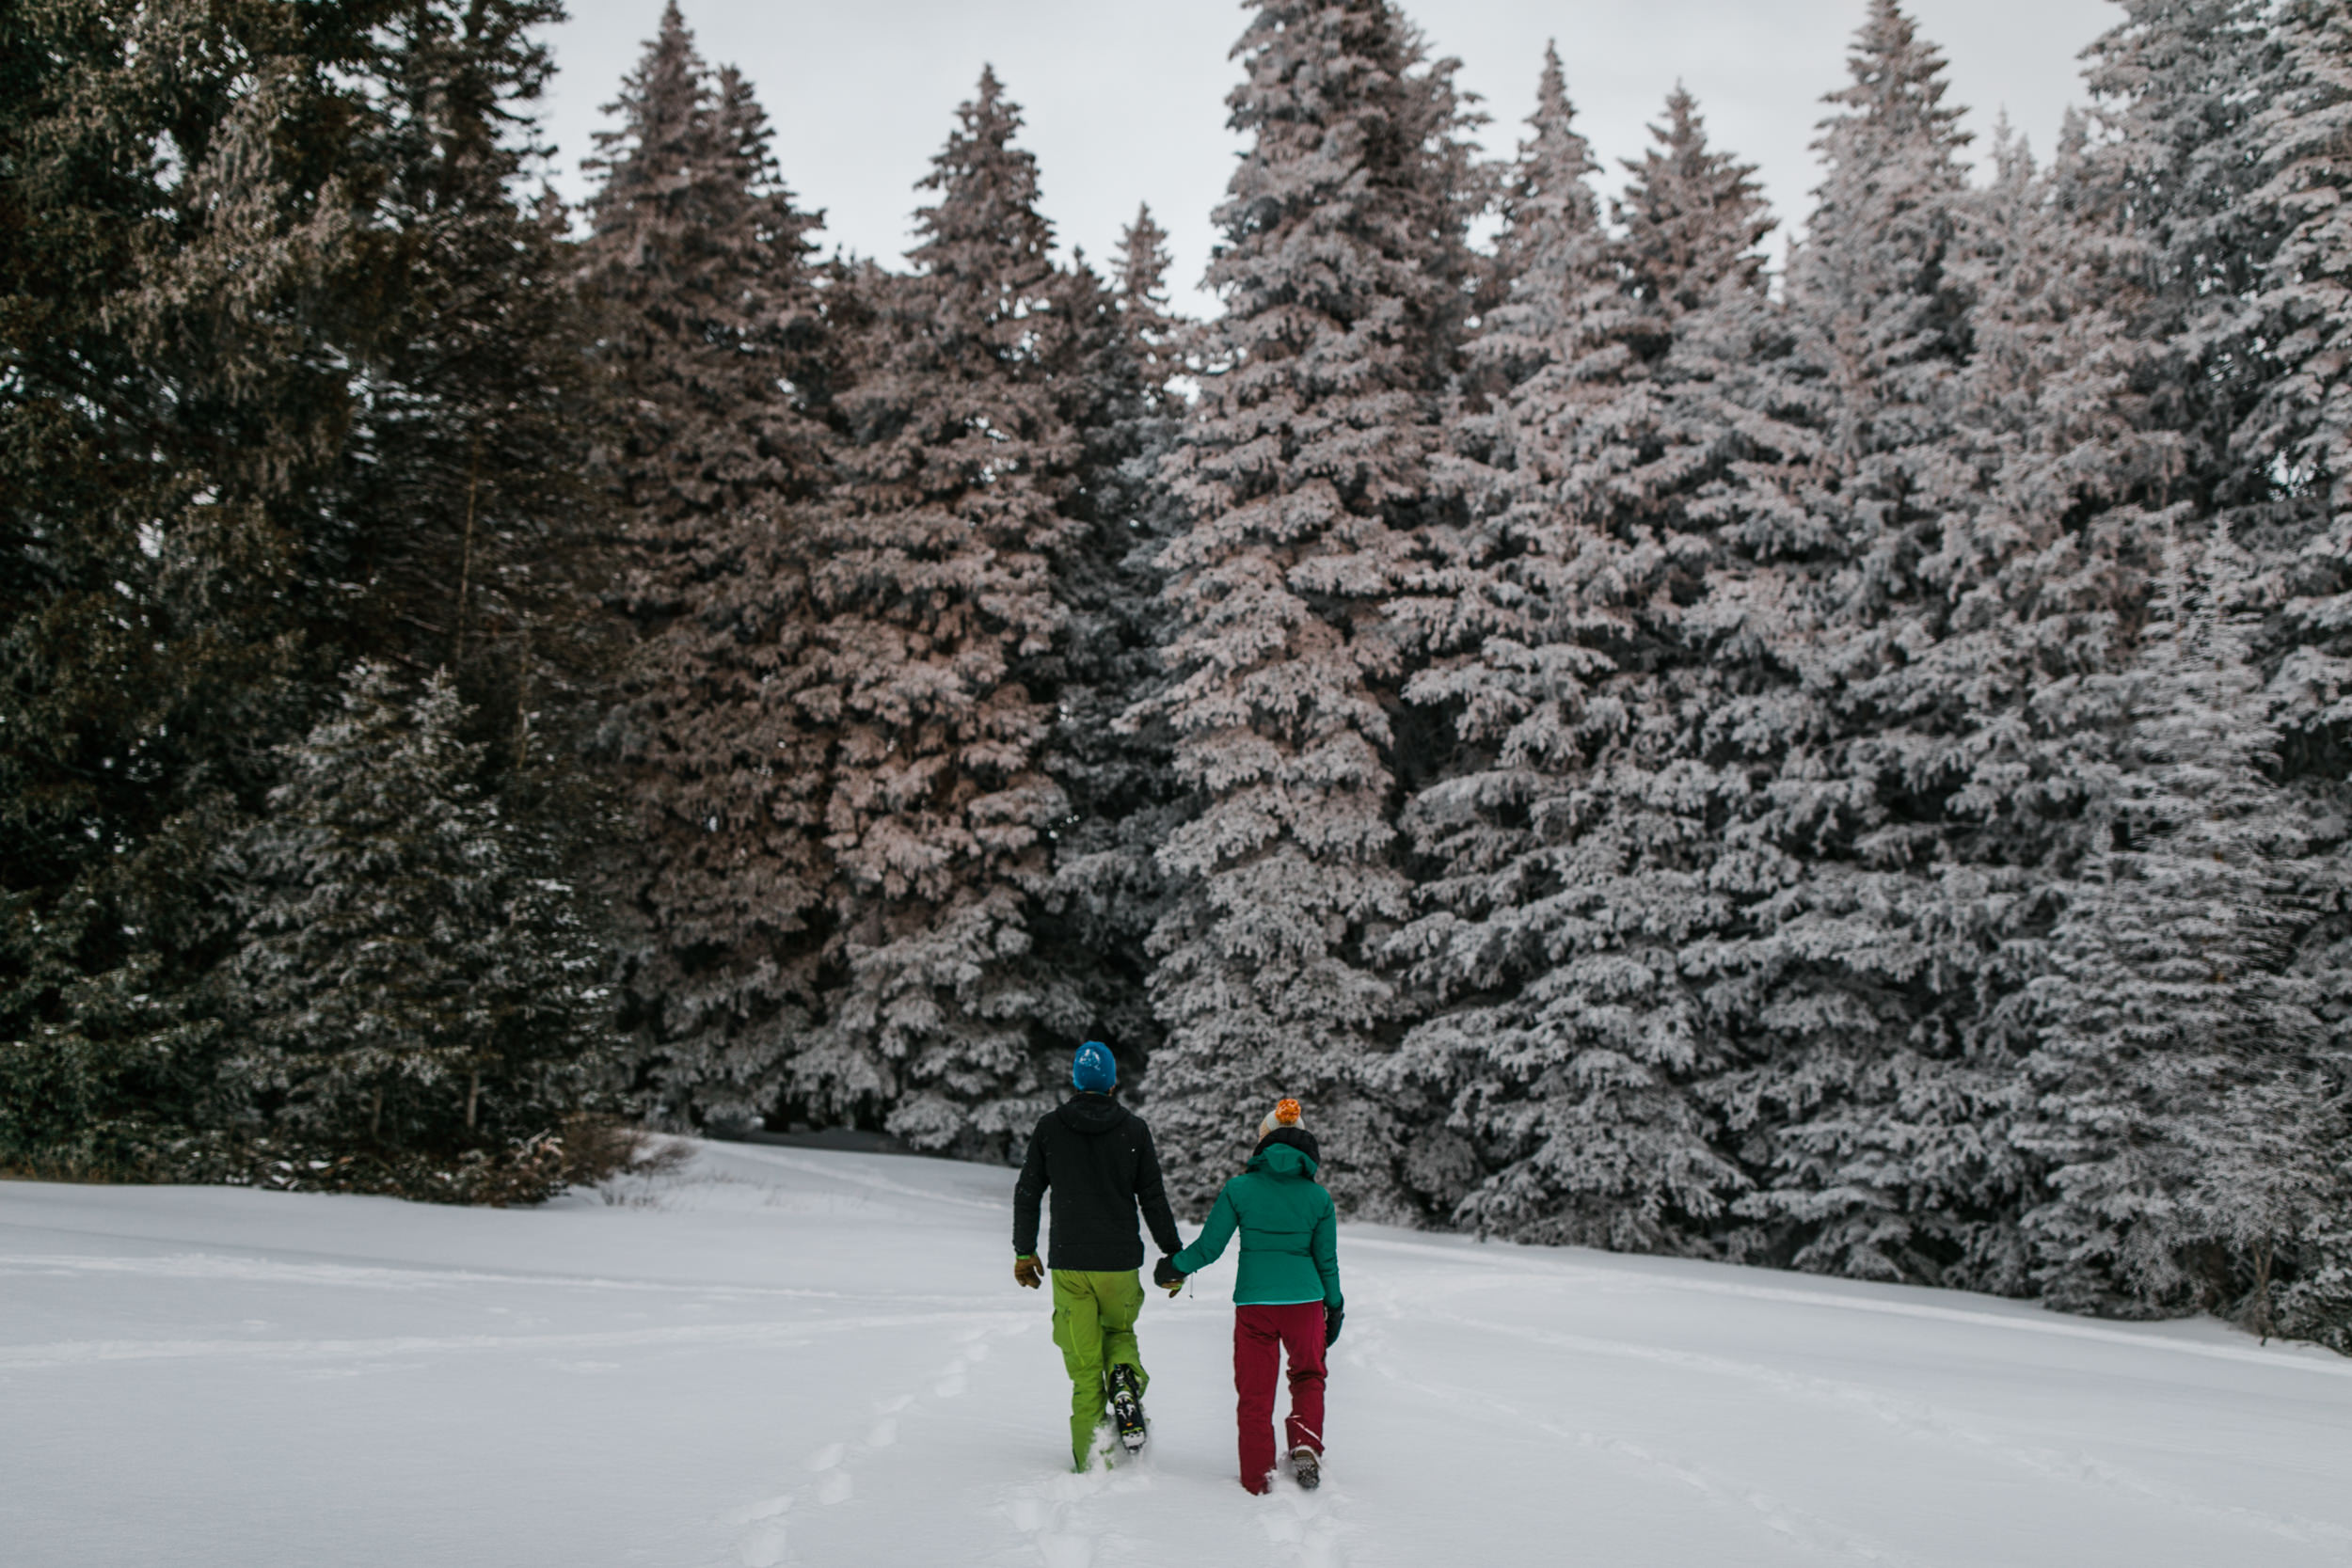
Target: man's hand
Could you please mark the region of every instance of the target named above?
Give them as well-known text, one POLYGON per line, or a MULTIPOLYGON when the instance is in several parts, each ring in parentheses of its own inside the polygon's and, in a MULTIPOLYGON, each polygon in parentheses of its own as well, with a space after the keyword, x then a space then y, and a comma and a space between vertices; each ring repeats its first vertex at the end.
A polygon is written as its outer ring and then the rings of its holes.
POLYGON ((1152 1275, 1154 1284, 1165 1288, 1172 1298, 1180 1292, 1187 1276, 1184 1273, 1177 1268, 1172 1254, 1162 1257, 1154 1267, 1152 1275))
POLYGON ((1045 1272, 1035 1255, 1026 1255, 1016 1258, 1013 1267, 1013 1274, 1016 1280, 1022 1286, 1032 1289, 1040 1288, 1043 1283, 1045 1272))

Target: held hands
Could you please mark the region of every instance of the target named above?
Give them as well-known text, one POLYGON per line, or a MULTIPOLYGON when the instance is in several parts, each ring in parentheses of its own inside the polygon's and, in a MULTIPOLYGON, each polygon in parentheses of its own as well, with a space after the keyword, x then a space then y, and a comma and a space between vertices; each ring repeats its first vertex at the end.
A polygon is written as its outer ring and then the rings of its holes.
POLYGON ((1035 1255, 1017 1257, 1013 1266, 1013 1276, 1020 1285, 1032 1289, 1040 1288, 1043 1282, 1044 1271, 1035 1255))
POLYGON ((1162 1257, 1154 1267, 1152 1276, 1154 1284, 1166 1289, 1171 1298, 1180 1292, 1187 1276, 1184 1273, 1176 1268, 1172 1255, 1162 1257))

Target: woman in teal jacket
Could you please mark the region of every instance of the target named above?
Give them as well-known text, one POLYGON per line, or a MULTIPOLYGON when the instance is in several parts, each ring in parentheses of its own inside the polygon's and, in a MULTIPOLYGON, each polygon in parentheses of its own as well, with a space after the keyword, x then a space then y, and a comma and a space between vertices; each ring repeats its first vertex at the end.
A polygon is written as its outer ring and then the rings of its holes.
POLYGON ((1297 1101, 1285 1099, 1261 1125, 1262 1137, 1244 1171, 1225 1184, 1200 1236, 1191 1246, 1159 1263, 1154 1281, 1175 1292, 1187 1275, 1216 1261, 1236 1231, 1242 1242, 1235 1290, 1234 1358, 1241 1484, 1254 1495, 1270 1489, 1276 1460, 1272 1426, 1277 1373, 1287 1354, 1291 1396, 1285 1433, 1297 1484, 1311 1490, 1320 1482, 1327 1347, 1338 1338, 1344 1308, 1336 1255, 1336 1211, 1329 1194, 1316 1180, 1320 1153, 1313 1136, 1303 1128, 1297 1101))

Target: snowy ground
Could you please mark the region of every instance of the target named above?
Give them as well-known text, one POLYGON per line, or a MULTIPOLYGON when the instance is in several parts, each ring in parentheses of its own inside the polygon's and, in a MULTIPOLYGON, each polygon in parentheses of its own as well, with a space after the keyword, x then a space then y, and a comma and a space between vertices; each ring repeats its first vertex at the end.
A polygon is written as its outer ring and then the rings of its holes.
POLYGON ((456 1211, 362 1198, 0 1183, 0 1558, 14 1568, 701 1564, 2184 1564, 2258 1560, 2267 1568, 2352 1560, 2352 1360, 2254 1342, 2213 1323, 2124 1328, 1980 1298, 1604 1255, 1511 1248, 1357 1227, 1342 1231, 1350 1321, 1333 1357, 1327 1486, 1252 1500, 1234 1484, 1228 1354, 1230 1257, 1180 1301, 1153 1294, 1142 1324, 1155 1439, 1144 1463, 1080 1477, 1064 1471, 1064 1387, 1041 1298, 1009 1279, 1009 1171, 877 1156, 703 1145, 687 1169, 631 1194, 579 1196, 539 1212, 456 1211))

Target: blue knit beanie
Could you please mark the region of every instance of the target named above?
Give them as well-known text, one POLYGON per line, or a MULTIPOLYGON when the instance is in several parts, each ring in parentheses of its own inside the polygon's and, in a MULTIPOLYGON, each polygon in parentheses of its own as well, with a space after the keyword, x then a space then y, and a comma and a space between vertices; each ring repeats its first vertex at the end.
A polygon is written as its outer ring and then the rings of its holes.
POLYGON ((1116 1085, 1117 1070, 1115 1060, 1106 1046, 1097 1041, 1087 1041, 1077 1051, 1073 1058, 1071 1082, 1079 1091, 1106 1093, 1116 1085))

